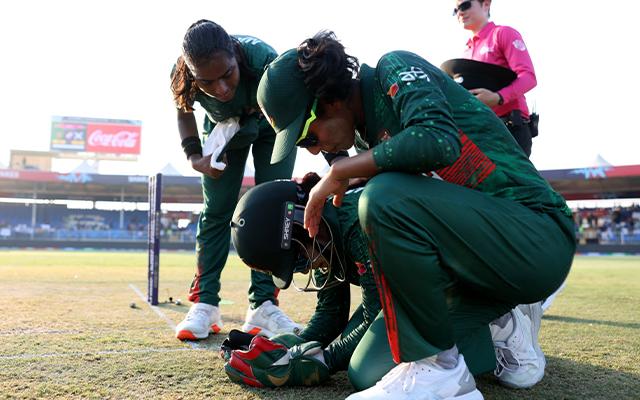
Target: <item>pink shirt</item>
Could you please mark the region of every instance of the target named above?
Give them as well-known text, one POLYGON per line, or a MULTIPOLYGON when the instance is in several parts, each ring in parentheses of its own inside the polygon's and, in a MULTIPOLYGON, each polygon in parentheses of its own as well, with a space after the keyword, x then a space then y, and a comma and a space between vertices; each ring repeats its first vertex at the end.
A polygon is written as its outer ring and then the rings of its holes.
POLYGON ((517 74, 517 78, 508 86, 498 91, 504 100, 504 104, 493 107, 493 111, 499 116, 504 116, 517 108, 525 118, 529 116, 529 112, 524 94, 536 86, 537 82, 533 65, 525 44, 519 32, 509 26, 497 26, 492 22, 488 22, 479 33, 468 40, 463 56, 465 58, 499 65, 511 69, 517 74))

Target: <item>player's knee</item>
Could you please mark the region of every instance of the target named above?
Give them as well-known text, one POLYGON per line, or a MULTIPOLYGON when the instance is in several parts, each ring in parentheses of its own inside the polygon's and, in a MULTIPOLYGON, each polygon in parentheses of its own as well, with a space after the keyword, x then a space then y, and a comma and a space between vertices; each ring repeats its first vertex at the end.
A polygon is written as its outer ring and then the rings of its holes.
POLYGON ((393 183, 393 176, 398 174, 392 173, 382 173, 372 178, 365 187, 360 197, 358 207, 359 218, 362 228, 366 231, 367 226, 375 225, 377 221, 385 219, 383 215, 388 208, 389 204, 397 198, 390 192, 395 190, 393 183))
POLYGON ((348 378, 350 382, 356 391, 361 391, 369 388, 375 385, 377 381, 376 382, 375 378, 367 374, 364 374, 363 371, 357 371, 350 366, 348 370, 348 378))

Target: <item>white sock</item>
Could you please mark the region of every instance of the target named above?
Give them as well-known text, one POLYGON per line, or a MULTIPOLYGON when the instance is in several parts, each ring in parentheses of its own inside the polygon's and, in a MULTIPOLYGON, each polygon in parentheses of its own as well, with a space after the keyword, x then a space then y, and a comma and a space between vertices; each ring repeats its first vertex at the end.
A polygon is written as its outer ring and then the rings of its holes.
POLYGON ((452 369, 457 366, 458 360, 459 352, 455 344, 453 347, 447 350, 442 351, 436 355, 436 361, 435 359, 436 364, 440 366, 445 369, 452 369))

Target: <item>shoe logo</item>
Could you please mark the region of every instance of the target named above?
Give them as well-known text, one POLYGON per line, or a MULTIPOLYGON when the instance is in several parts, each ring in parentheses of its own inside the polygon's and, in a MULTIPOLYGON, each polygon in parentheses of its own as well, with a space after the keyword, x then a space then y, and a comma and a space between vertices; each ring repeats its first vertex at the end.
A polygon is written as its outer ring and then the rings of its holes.
POLYGON ((279 377, 271 375, 267 375, 267 377, 272 384, 279 387, 279 386, 283 386, 289 379, 289 374, 287 374, 283 377, 279 377))

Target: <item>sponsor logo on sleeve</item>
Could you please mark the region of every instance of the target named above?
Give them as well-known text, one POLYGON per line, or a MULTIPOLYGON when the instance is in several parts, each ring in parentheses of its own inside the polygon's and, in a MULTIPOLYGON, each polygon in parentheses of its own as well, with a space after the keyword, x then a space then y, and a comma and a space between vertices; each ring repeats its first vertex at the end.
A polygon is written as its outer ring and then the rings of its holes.
POLYGON ((261 41, 261 40, 251 36, 239 36, 237 37, 236 37, 239 42, 247 44, 255 45, 262 42, 261 41))
POLYGON ((520 51, 524 51, 526 50, 526 46, 524 42, 520 39, 515 39, 512 44, 514 48, 520 51))
POLYGON ((425 79, 430 82, 430 78, 422 69, 418 67, 412 66, 409 71, 404 71, 399 73, 400 79, 404 82, 411 82, 415 81, 419 79, 425 79))

